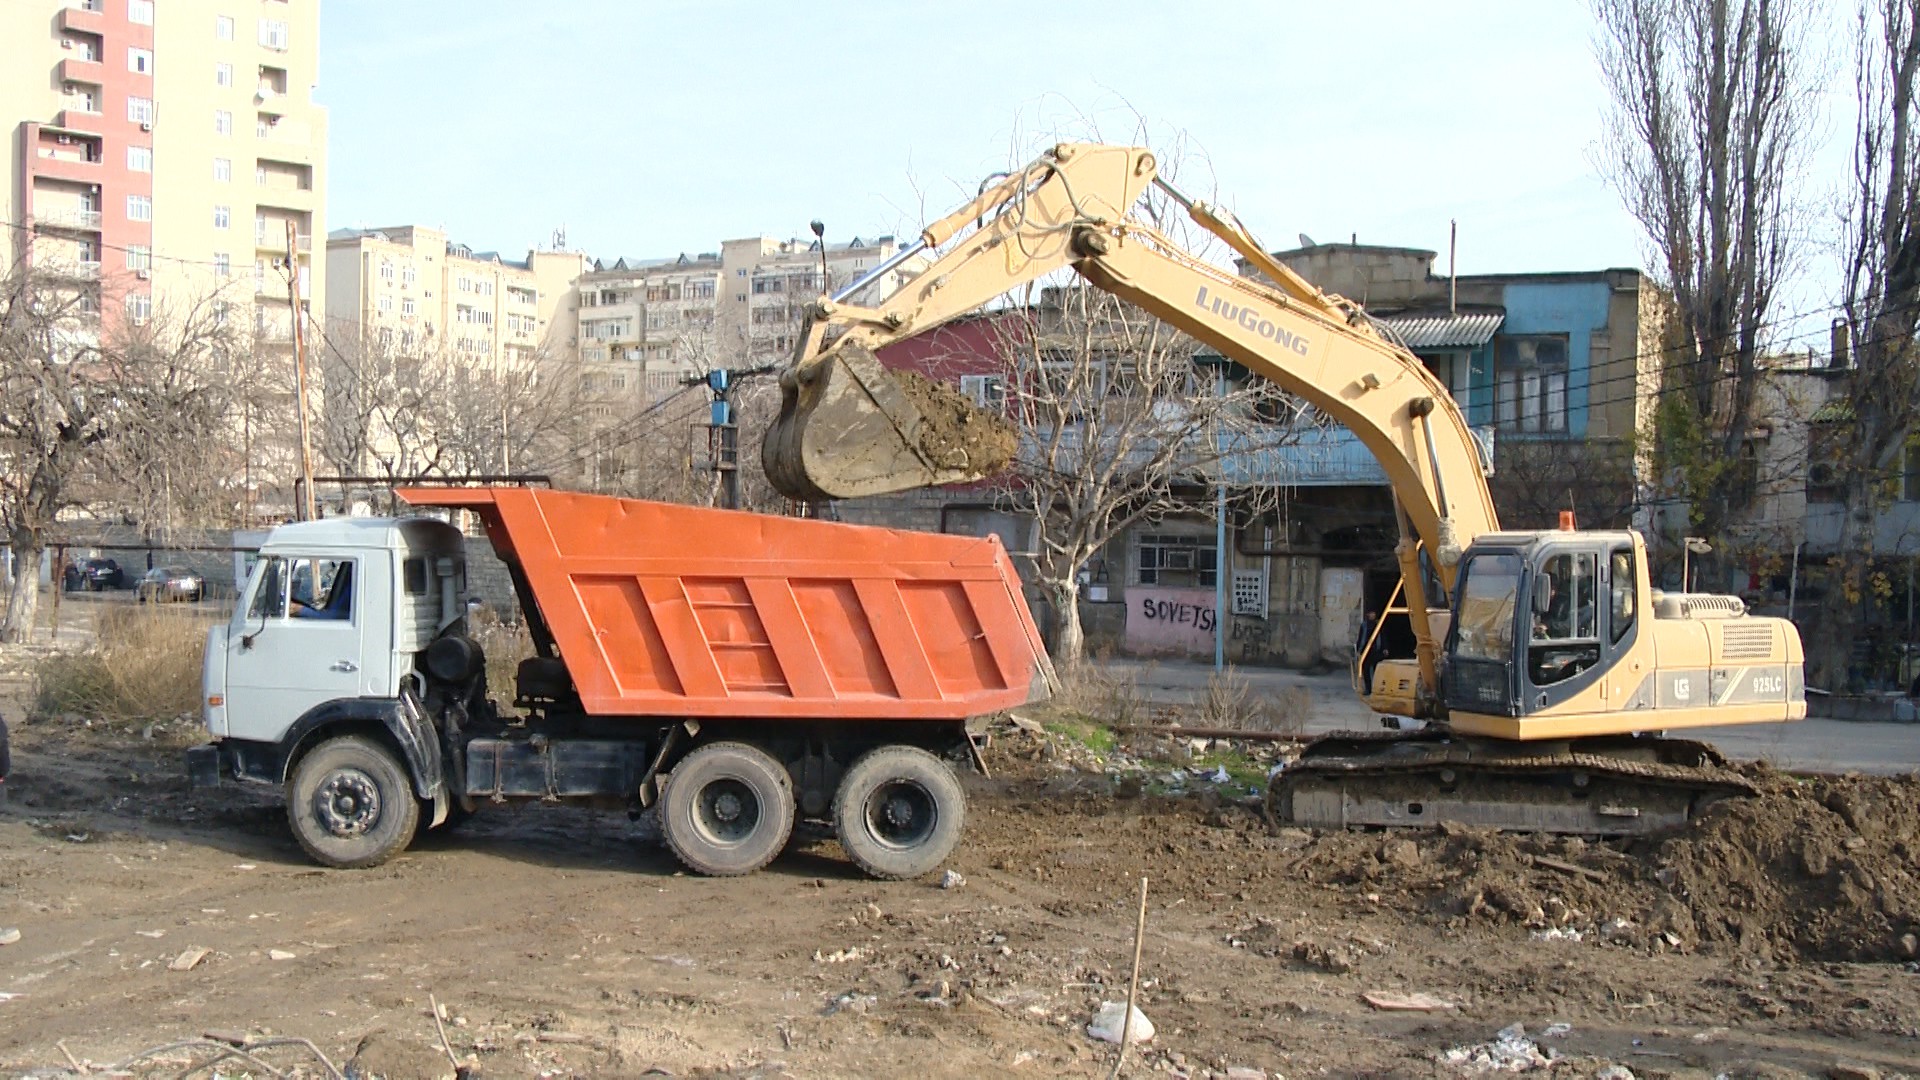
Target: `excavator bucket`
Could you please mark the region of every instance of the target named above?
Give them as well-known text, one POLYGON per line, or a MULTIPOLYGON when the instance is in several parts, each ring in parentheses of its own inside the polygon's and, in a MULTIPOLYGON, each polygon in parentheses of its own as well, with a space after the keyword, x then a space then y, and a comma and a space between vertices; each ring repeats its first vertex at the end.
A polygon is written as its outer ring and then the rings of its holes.
POLYGON ((1003 471, 1013 459, 1019 442, 1013 425, 1000 416, 979 409, 955 389, 911 372, 890 372, 862 345, 845 342, 781 374, 782 407, 762 446, 763 467, 771 484, 786 496, 811 502, 885 494, 932 486, 982 480, 1003 471))

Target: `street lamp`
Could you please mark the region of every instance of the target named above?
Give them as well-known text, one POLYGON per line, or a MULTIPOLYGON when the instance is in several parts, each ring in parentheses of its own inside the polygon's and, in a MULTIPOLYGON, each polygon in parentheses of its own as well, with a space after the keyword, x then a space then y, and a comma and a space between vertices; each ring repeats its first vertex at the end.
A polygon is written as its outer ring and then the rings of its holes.
POLYGON ((1711 554, 1712 546, 1703 538, 1689 536, 1684 538, 1683 549, 1683 591, 1690 593, 1694 590, 1690 570, 1691 556, 1711 554))

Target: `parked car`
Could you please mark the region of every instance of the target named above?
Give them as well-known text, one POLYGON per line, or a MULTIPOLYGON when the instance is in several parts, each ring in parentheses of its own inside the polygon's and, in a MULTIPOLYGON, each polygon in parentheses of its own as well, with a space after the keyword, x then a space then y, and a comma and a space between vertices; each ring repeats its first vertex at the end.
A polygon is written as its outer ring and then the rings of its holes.
POLYGON ((206 586, 205 578, 187 567, 175 566, 164 566, 148 571, 137 584, 137 601, 142 602, 197 602, 204 597, 206 586))
POLYGON ((116 561, 110 558, 82 558, 68 565, 63 574, 63 588, 67 591, 101 591, 129 588, 129 577, 116 561))

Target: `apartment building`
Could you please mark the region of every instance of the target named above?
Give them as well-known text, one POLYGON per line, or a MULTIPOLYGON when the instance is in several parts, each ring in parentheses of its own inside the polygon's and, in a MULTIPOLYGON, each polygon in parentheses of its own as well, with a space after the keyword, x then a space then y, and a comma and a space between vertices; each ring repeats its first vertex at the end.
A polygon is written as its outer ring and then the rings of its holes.
MULTIPOLYGON (((745 367, 785 360, 794 346, 808 304, 822 294, 844 287, 891 259, 900 248, 893 236, 825 244, 824 267, 821 242, 756 237, 723 241, 720 252, 659 259, 625 258, 599 263, 578 284, 581 355, 601 389, 642 391, 655 400, 677 388, 687 378, 717 367, 745 367)), ((889 294, 926 267, 926 260, 918 256, 903 261, 866 287, 857 299, 870 301, 889 294)))
POLYGON ((331 287, 326 312, 329 331, 365 335, 383 347, 430 353, 444 352, 482 369, 500 370, 527 365, 545 353, 571 350, 575 333, 566 294, 585 269, 584 255, 560 252, 535 252, 520 261, 451 241, 445 231, 415 224, 389 228, 336 230, 327 237, 325 265, 331 287))
POLYGON ((324 278, 311 260, 311 237, 322 228, 325 200, 326 112, 312 101, 318 54, 318 0, 10 0, 0 6, 0 121, 9 131, 0 216, 8 225, 0 253, 66 276, 91 295, 105 317, 143 321, 172 305, 183 306, 216 293, 233 312, 251 309, 254 329, 267 342, 290 342, 293 320, 286 264, 291 246, 295 286, 305 309, 324 309, 324 278))

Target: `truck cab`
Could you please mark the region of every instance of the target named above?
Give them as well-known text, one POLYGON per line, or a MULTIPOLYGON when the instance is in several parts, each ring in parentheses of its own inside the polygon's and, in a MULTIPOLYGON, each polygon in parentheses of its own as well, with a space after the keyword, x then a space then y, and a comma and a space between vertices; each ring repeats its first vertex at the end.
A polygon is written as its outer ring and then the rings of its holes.
POLYGON ((451 808, 440 781, 438 741, 422 709, 425 650, 457 625, 465 610, 465 543, 457 528, 432 519, 340 518, 280 526, 273 531, 261 548, 228 623, 210 628, 203 663, 203 717, 212 742, 189 753, 189 769, 197 783, 225 778, 280 785, 304 753, 327 738, 354 731, 398 750, 414 780, 412 786, 437 820, 451 808))

